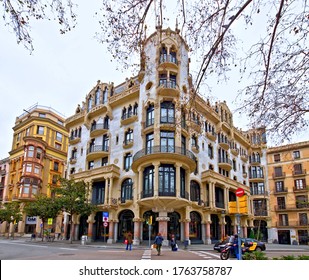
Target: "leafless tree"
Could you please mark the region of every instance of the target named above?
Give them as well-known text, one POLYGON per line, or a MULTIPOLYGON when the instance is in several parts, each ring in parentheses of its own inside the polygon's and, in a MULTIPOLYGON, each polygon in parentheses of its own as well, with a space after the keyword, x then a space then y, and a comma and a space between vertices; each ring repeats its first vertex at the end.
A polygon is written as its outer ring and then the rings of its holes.
POLYGON ((33 44, 33 40, 31 36, 31 23, 35 20, 48 20, 53 19, 59 22, 60 28, 60 33, 63 34, 75 27, 76 23, 76 15, 73 10, 75 5, 71 0, 67 0, 63 1, 59 0, 52 0, 48 1, 40 0, 0 0, 3 7, 3 17, 5 24, 11 28, 16 37, 18 43, 22 43, 31 53, 34 49, 33 44))
MULTIPOLYGON (((102 9, 96 13, 102 30, 97 33, 98 40, 107 45, 113 59, 124 69, 139 66, 139 58, 144 40, 153 31, 155 26, 168 26, 175 23, 168 20, 173 17, 177 20, 177 27, 192 49, 192 53, 199 63, 197 68, 192 91, 203 96, 203 86, 205 79, 210 77, 217 80, 228 79, 230 69, 238 69, 240 80, 246 83, 237 98, 239 102, 238 107, 241 112, 248 115, 253 126, 265 126, 269 132, 273 132, 273 138, 279 141, 288 139, 300 131, 307 129, 309 122, 308 78, 309 52, 308 48, 309 16, 309 5, 307 0, 282 0, 276 1, 256 0, 118 0, 102 0, 102 9), (247 45, 247 38, 241 38, 242 34, 239 29, 257 31, 252 28, 262 22, 261 31, 254 37, 254 41, 247 45)), ((18 7, 13 8, 10 1, 2 0, 5 10, 10 16, 9 24, 13 26, 19 41, 32 45, 28 27, 29 17, 44 18, 47 6, 42 3, 46 1, 19 1, 18 7), (22 10, 23 6, 27 6, 26 11, 22 10)), ((73 3, 69 0, 64 1, 52 1, 51 11, 56 11, 64 32, 70 29, 69 19, 75 24, 75 15, 72 11, 73 3)))

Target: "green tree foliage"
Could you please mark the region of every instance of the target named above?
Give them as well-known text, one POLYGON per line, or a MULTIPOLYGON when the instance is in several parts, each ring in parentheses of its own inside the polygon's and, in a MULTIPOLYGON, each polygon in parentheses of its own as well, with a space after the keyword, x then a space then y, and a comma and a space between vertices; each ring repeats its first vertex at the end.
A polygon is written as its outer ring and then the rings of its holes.
POLYGON ((43 242, 44 234, 43 236, 44 229, 44 225, 48 219, 48 218, 52 218, 55 219, 61 211, 61 207, 62 207, 60 200, 57 198, 52 197, 48 197, 44 195, 40 195, 38 196, 37 196, 35 201, 27 202, 24 208, 24 210, 27 214, 29 216, 39 216, 42 221, 41 234, 42 240, 43 242))
POLYGON ((73 241, 74 225, 72 217, 75 215, 89 215, 96 210, 96 206, 91 204, 89 200, 89 185, 82 181, 76 181, 62 178, 58 178, 62 187, 55 189, 55 192, 58 200, 61 205, 63 210, 68 213, 71 217, 71 231, 70 238, 71 242, 73 241))
POLYGON ((9 239, 9 227, 12 222, 14 224, 14 228, 12 233, 12 237, 14 238, 14 234, 15 226, 16 226, 18 222, 22 220, 22 215, 20 212, 20 203, 18 202, 10 202, 12 203, 7 203, 2 206, 4 207, 0 209, 0 219, 1 223, 3 222, 7 222, 7 230, 8 234, 7 236, 9 239))

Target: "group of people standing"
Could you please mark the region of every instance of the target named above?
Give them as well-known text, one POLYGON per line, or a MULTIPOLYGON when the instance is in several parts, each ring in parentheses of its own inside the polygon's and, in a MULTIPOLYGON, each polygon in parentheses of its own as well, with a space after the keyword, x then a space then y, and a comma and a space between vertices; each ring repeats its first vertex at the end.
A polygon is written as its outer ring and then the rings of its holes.
MULTIPOLYGON (((157 255, 161 255, 161 250, 164 238, 163 238, 161 233, 159 232, 155 238, 154 242, 156 250, 157 250, 157 255)), ((126 250, 132 250, 133 238, 133 236, 131 232, 130 231, 126 233, 125 238, 126 250)), ((170 246, 172 251, 177 251, 178 249, 178 247, 175 236, 173 235, 171 235, 170 242, 170 246)))

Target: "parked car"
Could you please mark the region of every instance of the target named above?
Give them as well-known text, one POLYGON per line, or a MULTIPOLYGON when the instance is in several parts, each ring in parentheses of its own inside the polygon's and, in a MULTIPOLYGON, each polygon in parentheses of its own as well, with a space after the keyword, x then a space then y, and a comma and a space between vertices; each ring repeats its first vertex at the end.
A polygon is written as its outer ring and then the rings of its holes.
MULTIPOLYGON (((253 251, 264 251, 266 250, 266 246, 264 242, 256 240, 257 239, 247 238, 243 238, 241 239, 242 245, 243 248, 246 241, 248 244, 249 245, 247 250, 248 252, 253 251)), ((225 241, 220 241, 216 242, 214 246, 214 250, 221 252, 222 250, 228 242, 227 240, 223 240, 225 241)))

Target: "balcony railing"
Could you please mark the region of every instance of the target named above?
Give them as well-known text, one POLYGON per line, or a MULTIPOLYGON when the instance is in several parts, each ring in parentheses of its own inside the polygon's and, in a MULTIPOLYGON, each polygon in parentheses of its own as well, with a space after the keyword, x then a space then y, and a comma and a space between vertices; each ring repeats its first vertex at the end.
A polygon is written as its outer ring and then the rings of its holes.
POLYGON ((135 154, 133 158, 133 162, 137 160, 146 155, 152 154, 165 153, 172 153, 186 156, 194 161, 196 161, 196 158, 194 154, 190 151, 186 149, 180 148, 182 147, 164 146, 151 146, 153 147, 146 148, 139 151, 135 154))
POLYGON ((218 159, 218 163, 226 163, 230 165, 232 165, 232 160, 228 159, 230 158, 224 157, 219 157, 218 159))
POLYGON ((306 169, 295 169, 297 170, 293 170, 293 176, 306 175, 306 169))
POLYGON ((169 62, 176 64, 177 64, 177 59, 175 55, 173 55, 161 54, 160 57, 160 63, 169 62))
POLYGON ((286 176, 285 172, 279 172, 271 174, 273 175, 273 178, 281 178, 286 176))
POLYGON ((109 129, 109 125, 107 124, 95 124, 91 126, 91 132, 97 130, 104 130, 102 129, 107 130, 109 129))
POLYGON ((90 146, 87 150, 87 154, 95 152, 99 152, 104 151, 102 152, 107 152, 109 151, 109 147, 108 146, 96 145, 92 145, 94 146, 90 146))

